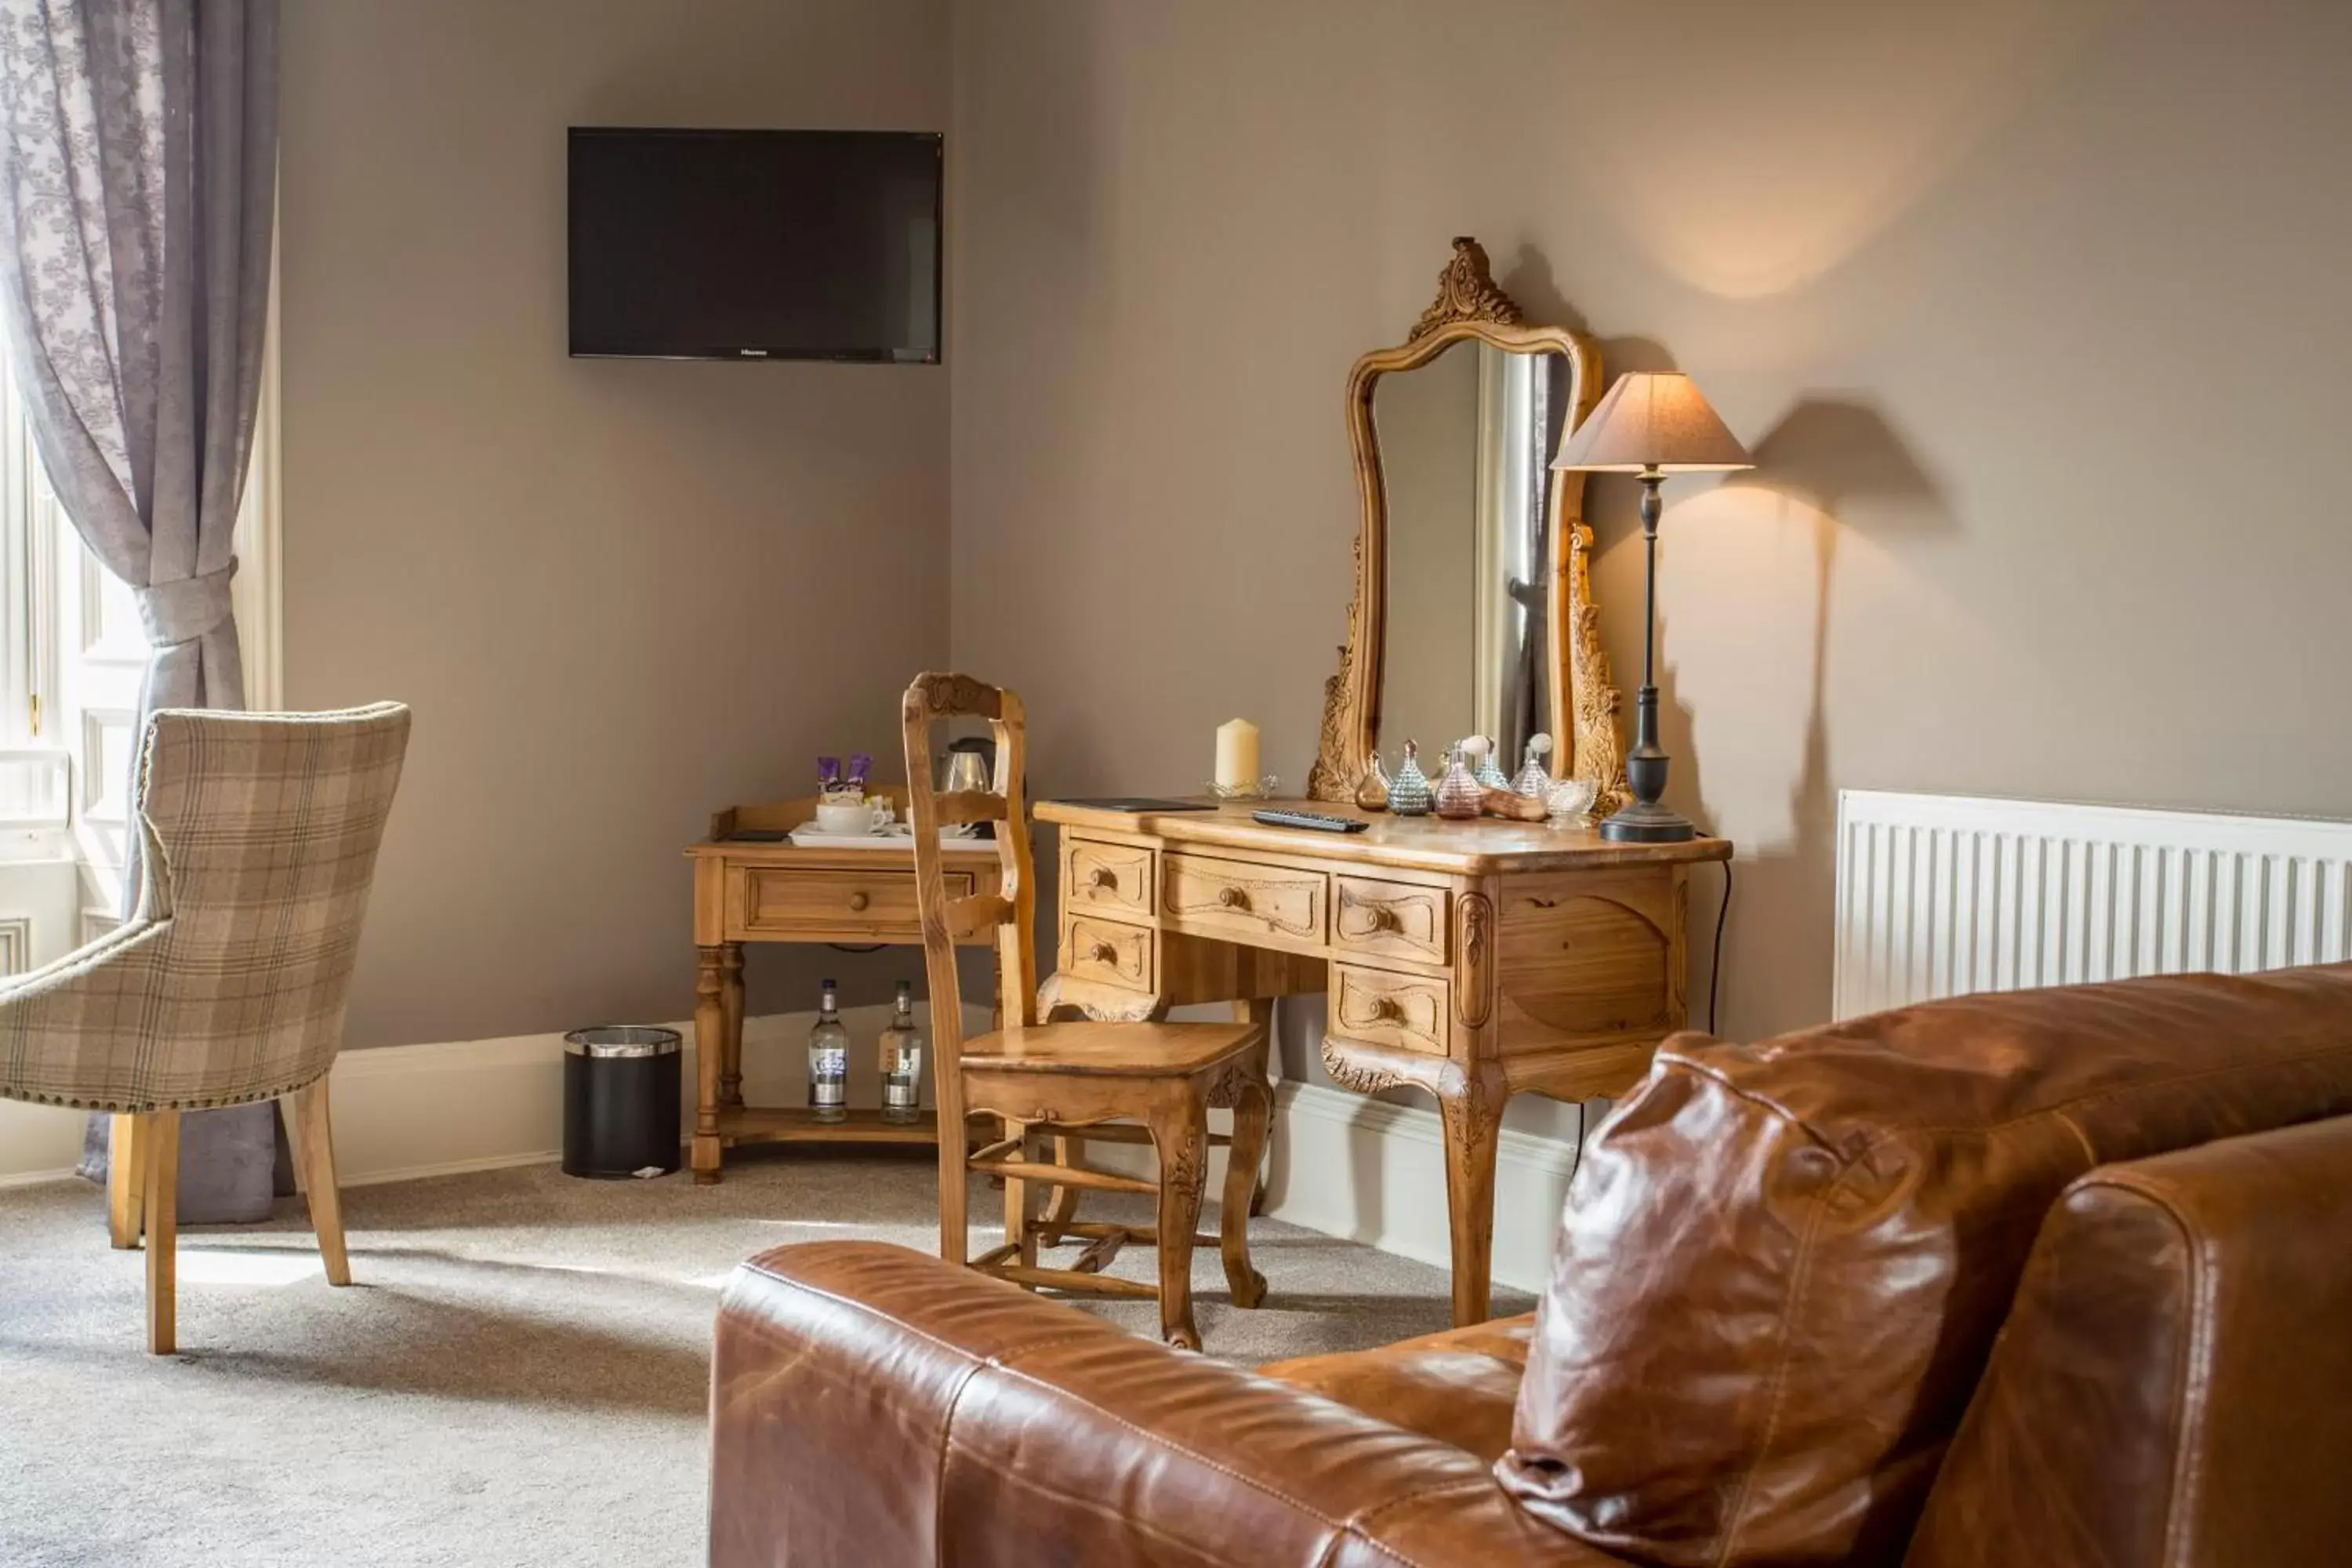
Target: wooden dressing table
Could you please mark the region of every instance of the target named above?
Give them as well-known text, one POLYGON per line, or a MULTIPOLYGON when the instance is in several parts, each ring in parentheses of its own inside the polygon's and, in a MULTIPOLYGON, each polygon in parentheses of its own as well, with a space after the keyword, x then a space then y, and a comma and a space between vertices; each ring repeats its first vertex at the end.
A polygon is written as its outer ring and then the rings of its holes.
POLYGON ((1731 844, 1714 837, 1671 845, 1613 845, 1588 828, 1390 816, 1318 801, 1310 809, 1368 818, 1369 830, 1348 836, 1259 826, 1245 806, 1139 814, 1045 800, 1034 816, 1060 827, 1059 963, 1050 999, 1102 1016, 1151 1016, 1170 1006, 1325 991, 1330 999, 1322 1061, 1337 1082, 1363 1093, 1416 1085, 1438 1100, 1446 1142, 1454 1321, 1471 1324, 1487 1317, 1496 1132, 1507 1096, 1525 1090, 1572 1100, 1618 1094, 1641 1077, 1659 1039, 1685 1024, 1687 870, 1693 863, 1729 858, 1731 844))
POLYGON ((1688 868, 1732 855, 1721 838, 1645 845, 1611 843, 1591 829, 1360 812, 1354 804, 1375 760, 1417 740, 1433 780, 1442 748, 1467 731, 1494 739, 1507 773, 1538 731, 1552 738, 1549 771, 1591 784, 1602 816, 1628 800, 1619 706, 1589 581, 1593 536, 1582 519, 1583 474, 1548 467, 1602 390, 1598 346, 1572 328, 1531 322, 1492 277, 1484 248, 1463 237, 1402 343, 1365 353, 1349 372, 1344 407, 1360 505, 1346 640, 1327 690, 1317 759, 1306 788, 1315 810, 1369 816, 1369 831, 1347 836, 1258 826, 1244 808, 1137 814, 1041 801, 1035 815, 1062 829, 1057 1003, 1099 1016, 1148 1016, 1174 1005, 1230 1001, 1264 1010, 1275 996, 1322 990, 1329 998, 1323 1061, 1336 1081, 1364 1093, 1415 1086, 1437 1099, 1444 1126, 1456 1323, 1487 1316, 1496 1134, 1506 1100, 1522 1090, 1576 1100, 1620 1093, 1643 1075, 1657 1041, 1685 1024, 1688 868))

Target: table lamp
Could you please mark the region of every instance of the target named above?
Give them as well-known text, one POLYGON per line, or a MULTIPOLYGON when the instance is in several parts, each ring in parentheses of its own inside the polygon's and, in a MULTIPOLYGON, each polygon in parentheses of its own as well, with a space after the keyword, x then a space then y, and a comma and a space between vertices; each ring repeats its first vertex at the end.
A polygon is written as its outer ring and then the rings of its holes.
POLYGON ((1612 841, 1643 843, 1679 842, 1696 837, 1692 822, 1661 805, 1670 760, 1657 742, 1657 690, 1654 682, 1656 547, 1663 479, 1669 474, 1748 468, 1754 462, 1686 375, 1676 373, 1630 373, 1619 377, 1591 413, 1563 444, 1553 469, 1633 473, 1643 486, 1640 506, 1646 552, 1644 666, 1638 703, 1636 743, 1625 764, 1634 800, 1601 823, 1600 832, 1612 841))

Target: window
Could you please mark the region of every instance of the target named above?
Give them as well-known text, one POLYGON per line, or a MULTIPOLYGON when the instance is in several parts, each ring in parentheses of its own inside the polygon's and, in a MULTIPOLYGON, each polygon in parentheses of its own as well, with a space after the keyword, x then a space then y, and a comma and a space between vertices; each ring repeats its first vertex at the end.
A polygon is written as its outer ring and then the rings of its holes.
MULTIPOLYGON (((149 654, 133 591, 89 553, 59 506, 37 458, 21 396, 0 373, 0 975, 48 962, 110 929, 121 910, 123 865, 131 826, 128 797, 141 684, 149 654)), ((278 435, 277 299, 273 281, 259 414, 234 546, 240 563, 232 595, 244 650, 248 703, 258 709, 281 705, 277 588, 278 435)))

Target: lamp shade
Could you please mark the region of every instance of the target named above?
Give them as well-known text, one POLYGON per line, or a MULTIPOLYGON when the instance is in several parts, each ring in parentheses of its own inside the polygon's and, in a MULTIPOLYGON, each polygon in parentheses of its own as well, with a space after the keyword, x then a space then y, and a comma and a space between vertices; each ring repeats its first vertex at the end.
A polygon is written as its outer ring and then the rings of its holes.
POLYGON ((1677 373, 1629 373, 1619 377, 1594 409, 1564 443, 1551 468, 1562 469, 1638 472, 1653 467, 1666 473, 1725 470, 1753 468, 1753 460, 1686 375, 1677 373))

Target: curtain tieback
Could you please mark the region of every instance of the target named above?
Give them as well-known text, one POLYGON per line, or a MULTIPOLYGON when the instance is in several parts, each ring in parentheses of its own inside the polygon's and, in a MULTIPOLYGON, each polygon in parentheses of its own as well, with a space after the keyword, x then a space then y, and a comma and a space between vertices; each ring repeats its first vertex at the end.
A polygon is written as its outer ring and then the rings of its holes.
POLYGON ((136 598, 149 642, 158 647, 190 642, 202 637, 230 617, 232 603, 230 586, 237 564, 234 557, 226 567, 214 573, 152 585, 137 591, 136 598))

